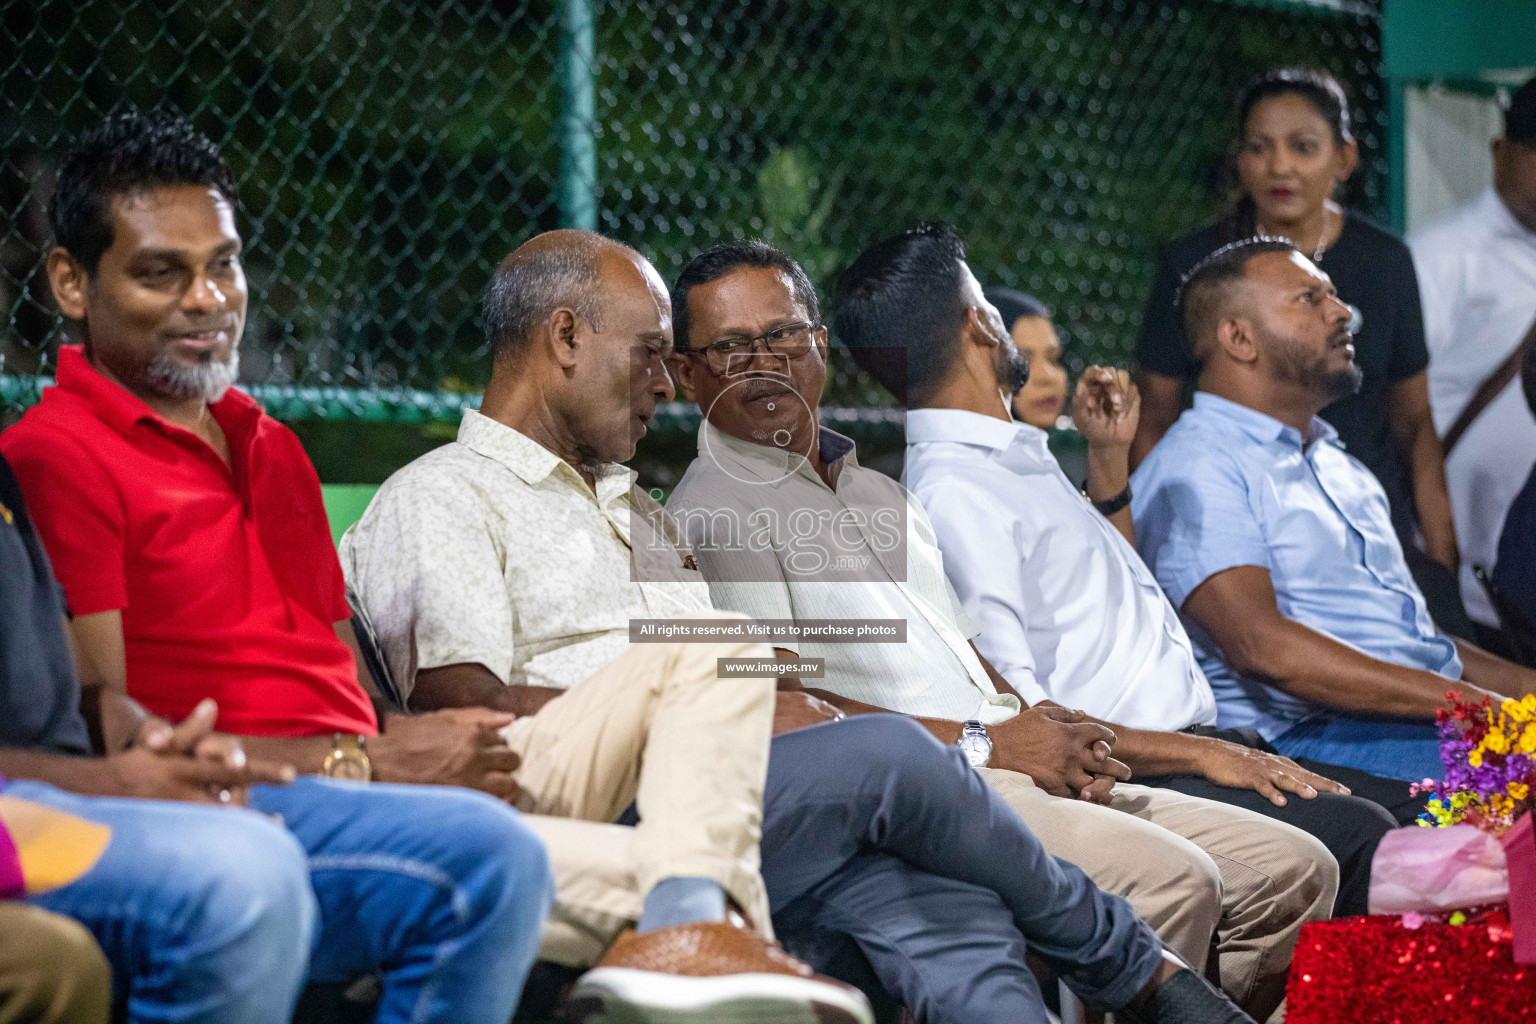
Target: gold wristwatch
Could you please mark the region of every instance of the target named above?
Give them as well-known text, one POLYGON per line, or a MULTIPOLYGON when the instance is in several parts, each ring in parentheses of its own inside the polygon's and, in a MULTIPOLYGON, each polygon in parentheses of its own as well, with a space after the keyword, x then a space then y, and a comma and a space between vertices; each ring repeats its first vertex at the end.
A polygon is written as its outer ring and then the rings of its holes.
POLYGON ((332 747, 322 764, 322 775, 331 778, 367 782, 371 780, 371 762, 366 750, 366 738, 360 735, 337 733, 332 736, 332 747))

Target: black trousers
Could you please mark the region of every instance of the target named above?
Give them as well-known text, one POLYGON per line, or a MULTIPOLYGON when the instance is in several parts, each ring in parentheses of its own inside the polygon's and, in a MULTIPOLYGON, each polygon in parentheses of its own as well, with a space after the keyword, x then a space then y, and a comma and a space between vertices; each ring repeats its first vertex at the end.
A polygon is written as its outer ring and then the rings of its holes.
MULTIPOLYGON (((1135 778, 1139 784, 1173 789, 1186 794, 1241 807, 1287 823, 1312 835, 1326 846, 1340 865, 1340 884, 1334 910, 1335 916, 1355 916, 1367 913, 1371 863, 1380 840, 1389 831, 1412 822, 1424 810, 1428 795, 1413 796, 1407 782, 1381 778, 1356 769, 1299 759, 1299 765, 1351 788, 1352 796, 1321 793, 1310 800, 1288 793, 1286 806, 1278 807, 1257 791, 1222 786, 1195 775, 1170 775, 1135 778)), ((1187 731, 1274 753, 1274 748, 1251 730, 1217 730, 1198 728, 1187 731)))

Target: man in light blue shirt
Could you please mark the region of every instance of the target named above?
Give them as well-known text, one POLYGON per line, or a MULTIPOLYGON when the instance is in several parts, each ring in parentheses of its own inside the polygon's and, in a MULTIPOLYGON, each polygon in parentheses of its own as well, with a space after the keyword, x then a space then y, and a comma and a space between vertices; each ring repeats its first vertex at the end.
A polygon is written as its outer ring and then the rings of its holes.
POLYGON ((1284 240, 1249 239, 1221 249, 1192 269, 1179 297, 1202 377, 1193 403, 1132 477, 1136 546, 1182 615, 1217 699, 1219 726, 1254 728, 1282 752, 1414 782, 1443 774, 1433 717, 1453 688, 1472 698, 1531 693, 1536 674, 1438 632, 1407 569, 1380 484, 1341 444, 1318 410, 1361 385, 1348 326, 1351 314, 1326 275, 1284 240))

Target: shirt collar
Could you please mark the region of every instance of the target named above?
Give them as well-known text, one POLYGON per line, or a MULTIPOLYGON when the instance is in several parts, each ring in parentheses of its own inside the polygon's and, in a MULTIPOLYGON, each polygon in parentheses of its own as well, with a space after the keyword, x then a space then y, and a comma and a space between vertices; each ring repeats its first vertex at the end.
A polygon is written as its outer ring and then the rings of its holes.
POLYGON ((1046 432, 1020 421, 1008 421, 966 410, 943 408, 929 408, 909 411, 906 417, 906 443, 947 442, 973 445, 998 450, 1005 450, 1018 445, 1043 451, 1047 448, 1048 436, 1046 432))
MULTIPOLYGON (((720 430, 704 418, 700 424, 697 441, 700 456, 725 463, 760 480, 777 481, 790 474, 803 473, 820 483, 820 479, 811 468, 809 460, 800 454, 770 445, 757 444, 739 439, 720 430)), ((832 467, 831 478, 836 481, 844 468, 858 466, 854 441, 823 425, 818 428, 819 453, 823 461, 832 467)))
POLYGON ((1218 418, 1236 427, 1255 440, 1264 443, 1282 441, 1300 450, 1319 441, 1337 441, 1338 432, 1326 421, 1316 415, 1310 420, 1308 437, 1304 439, 1296 429, 1266 414, 1209 392, 1197 391, 1193 397, 1193 408, 1202 414, 1218 418))
MULTIPOLYGON (((547 448, 513 428, 471 409, 465 409, 456 440, 473 451, 507 468, 530 486, 536 485, 552 474, 562 474, 562 479, 586 489, 585 481, 573 467, 547 448)), ((607 463, 599 467, 596 477, 596 491, 600 504, 606 505, 616 494, 627 493, 636 473, 620 463, 607 463)))
MULTIPOLYGON (((119 433, 127 436, 136 425, 143 422, 175 434, 191 434, 186 429, 167 420, 121 385, 107 378, 88 361, 81 345, 60 346, 56 385, 63 391, 83 401, 96 416, 119 433)), ((254 432, 254 422, 263 414, 260 405, 247 394, 231 386, 217 402, 210 403, 209 410, 227 434, 236 434, 231 439, 232 446, 254 432)))

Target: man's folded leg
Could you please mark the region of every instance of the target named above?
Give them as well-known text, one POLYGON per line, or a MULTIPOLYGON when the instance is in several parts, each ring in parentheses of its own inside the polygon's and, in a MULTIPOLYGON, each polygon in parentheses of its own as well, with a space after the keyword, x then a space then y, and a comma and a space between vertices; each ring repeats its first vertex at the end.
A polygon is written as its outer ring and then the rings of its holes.
POLYGON ((1048 851, 1082 868, 1099 887, 1128 899, 1136 911, 1195 972, 1203 972, 1211 934, 1216 934, 1223 989, 1257 1020, 1269 1018, 1281 1004, 1290 956, 1302 924, 1329 917, 1337 889, 1338 867, 1320 842, 1300 830, 1249 811, 1177 793, 1133 785, 1117 785, 1112 809, 1051 797, 1022 774, 984 769, 980 771, 1027 823, 1048 851))
POLYGON ((958 750, 939 743, 916 722, 896 715, 868 715, 788 733, 774 740, 765 807, 764 865, 776 919, 811 956, 838 951, 825 940, 839 931, 853 936, 885 985, 932 1018, 1013 1021, 1019 1012, 1022 961, 1003 952, 1029 946, 1087 1003, 1115 1010, 1129 1022, 1243 1022, 1249 1019, 1190 971, 1174 971, 1158 939, 1124 900, 1100 891, 1078 868, 1049 855, 1014 811, 974 773, 958 750))
POLYGON ((1050 856, 1020 817, 984 783, 958 750, 941 744, 913 720, 897 715, 863 715, 775 737, 765 804, 764 873, 776 914, 815 892, 822 903, 833 898, 839 873, 870 849, 896 858, 919 871, 981 888, 998 896, 1028 945, 1054 965, 1085 1000, 1111 1007, 1124 1005, 1148 979, 1161 955, 1161 946, 1127 903, 1098 890, 1081 871, 1050 856))
POLYGON ((1222 912, 1222 874, 1212 858, 1193 843, 1145 821, 1103 806, 1051 796, 1038 788, 1028 776, 1014 772, 982 768, 977 772, 1022 820, 1048 853, 1081 869, 1102 890, 1125 899, 1163 942, 1197 973, 1203 973, 1222 912))
POLYGON ((516 777, 525 794, 519 806, 530 813, 598 822, 612 822, 633 802, 641 817, 630 845, 639 892, 648 896, 663 879, 709 879, 719 884, 768 938, 772 935, 759 869, 762 797, 774 703, 772 679, 718 678, 718 658, 771 658, 772 650, 762 644, 729 642, 692 644, 631 644, 619 657, 530 716, 520 718, 504 731, 509 744, 523 759, 516 777))
POLYGON ((302 848, 278 823, 251 811, 168 802, 79 796, 39 783, 20 781, 8 783, 5 795, 37 803, 110 828, 112 837, 99 860, 85 875, 60 889, 28 897, 29 904, 77 920, 89 929, 115 969, 132 1022, 173 1020, 195 1024, 268 1024, 289 1019, 306 972, 317 917, 302 848))
POLYGON ((305 777, 286 787, 255 787, 251 792, 251 807, 280 816, 307 854, 311 881, 321 914, 310 977, 317 981, 345 981, 367 973, 381 972, 385 988, 376 1018, 380 1023, 441 1021, 445 1024, 507 1024, 537 949, 553 887, 544 847, 518 813, 487 794, 449 787, 369 784, 305 777))
POLYGON ((517 777, 536 828, 550 842, 557 878, 562 878, 546 946, 563 962, 582 961, 622 917, 638 921, 640 934, 624 934, 572 993, 572 1012, 578 1019, 622 1002, 632 1014, 653 1014, 657 1020, 708 1019, 730 1012, 814 1013, 829 1021, 867 1022, 870 1011, 858 992, 820 978, 773 944, 770 912, 759 869, 763 787, 772 722, 774 685, 769 679, 720 679, 718 659, 771 657, 769 647, 746 643, 704 644, 636 644, 591 677, 506 729, 505 736, 523 760, 517 777), (633 802, 639 822, 601 853, 576 849, 583 839, 569 824, 612 822, 633 802), (753 932, 742 930, 727 912, 726 895, 748 916, 753 932))
POLYGON ((789 950, 821 971, 826 932, 844 935, 855 941, 883 987, 927 1024, 1044 1024, 1048 1019, 1038 984, 1025 962, 1026 944, 1009 910, 992 890, 921 871, 888 854, 873 852, 858 855, 811 892, 775 914, 775 926, 789 950))

